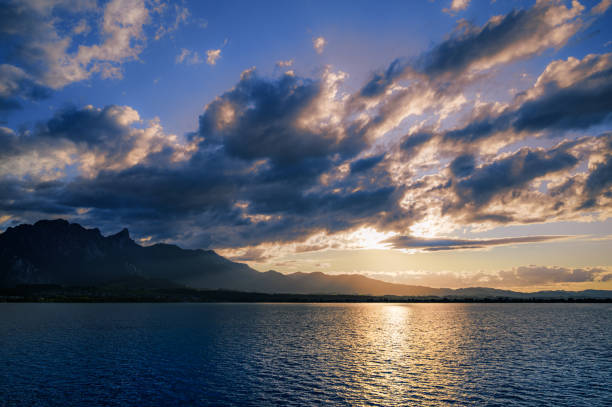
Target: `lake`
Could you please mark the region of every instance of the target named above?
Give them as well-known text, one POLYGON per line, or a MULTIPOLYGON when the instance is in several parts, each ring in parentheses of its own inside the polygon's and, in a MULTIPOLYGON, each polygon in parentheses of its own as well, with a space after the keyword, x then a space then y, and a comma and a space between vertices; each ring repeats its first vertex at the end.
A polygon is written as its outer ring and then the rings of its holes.
POLYGON ((367 405, 382 406, 405 405, 531 405, 582 406, 612 405, 612 304, 193 304, 7 304, 0 304, 0 403, 9 406, 92 406, 255 405, 367 405))

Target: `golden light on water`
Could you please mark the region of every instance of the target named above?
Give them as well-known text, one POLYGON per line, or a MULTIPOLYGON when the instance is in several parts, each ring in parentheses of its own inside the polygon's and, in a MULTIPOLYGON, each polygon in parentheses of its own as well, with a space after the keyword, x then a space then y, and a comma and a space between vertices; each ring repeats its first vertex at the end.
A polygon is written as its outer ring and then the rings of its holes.
MULTIPOLYGON (((453 388, 463 379, 456 374, 458 365, 470 363, 466 355, 461 353, 462 337, 466 320, 470 318, 469 309, 465 305, 455 304, 353 304, 348 306, 347 314, 339 319, 351 324, 345 328, 350 334, 338 339, 334 347, 338 353, 334 357, 353 367, 351 376, 354 381, 352 385, 361 390, 362 396, 373 396, 372 403, 384 401, 384 405, 400 405, 413 395, 427 389, 446 388, 453 388), (450 379, 456 383, 446 383, 450 379)), ((462 397, 458 394, 453 396, 462 397)))

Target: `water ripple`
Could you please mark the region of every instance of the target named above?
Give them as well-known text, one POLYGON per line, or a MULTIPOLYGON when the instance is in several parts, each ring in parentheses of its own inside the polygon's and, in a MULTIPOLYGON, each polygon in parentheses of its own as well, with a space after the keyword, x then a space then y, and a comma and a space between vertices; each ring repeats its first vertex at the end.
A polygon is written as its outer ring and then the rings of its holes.
POLYGON ((0 304, 0 404, 11 406, 107 405, 111 406, 248 405, 316 406, 469 405, 511 406, 536 405, 575 406, 612 405, 612 314, 607 304, 0 304))

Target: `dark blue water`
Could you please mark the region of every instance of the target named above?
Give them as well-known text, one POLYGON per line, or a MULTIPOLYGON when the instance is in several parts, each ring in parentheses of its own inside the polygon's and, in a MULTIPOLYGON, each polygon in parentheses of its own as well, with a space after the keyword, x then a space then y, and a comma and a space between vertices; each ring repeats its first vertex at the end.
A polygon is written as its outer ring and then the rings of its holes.
POLYGON ((612 405, 612 304, 200 304, 0 304, 0 404, 11 406, 125 405, 129 406, 216 405, 446 405, 547 405, 582 406, 612 405))

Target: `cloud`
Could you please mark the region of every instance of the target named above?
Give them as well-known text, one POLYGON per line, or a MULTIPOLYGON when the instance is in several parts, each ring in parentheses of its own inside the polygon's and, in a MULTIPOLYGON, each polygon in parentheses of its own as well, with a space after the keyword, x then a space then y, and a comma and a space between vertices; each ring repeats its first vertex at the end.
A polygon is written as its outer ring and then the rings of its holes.
POLYGON ((221 56, 221 49, 212 49, 206 51, 207 58, 206 60, 207 64, 211 65, 215 65, 217 61, 221 56))
MULTIPOLYGON (((564 44, 582 25, 578 3, 569 8, 557 2, 538 2, 534 7, 493 18, 480 28, 460 23, 458 29, 439 44, 412 59, 398 58, 352 94, 344 83, 347 73, 327 67, 311 78, 282 73, 275 77, 262 77, 254 68, 244 71, 235 85, 208 102, 193 131, 182 138, 166 133, 157 119, 143 121, 136 110, 127 106, 65 108, 46 121, 18 130, 0 128, 4 151, 0 153, 0 213, 15 222, 61 213, 85 224, 116 229, 117 223, 155 241, 173 241, 189 247, 232 248, 237 256, 258 257, 244 249, 268 244, 291 247, 294 251, 348 246, 347 237, 367 229, 382 240, 398 234, 393 244, 433 251, 547 241, 553 237, 493 239, 421 239, 412 237, 425 227, 448 237, 467 224, 482 229, 501 224, 606 218, 612 209, 610 136, 581 133, 609 120, 610 54, 594 55, 551 62, 533 85, 507 102, 467 101, 474 86, 494 69, 564 44), (523 138, 530 138, 527 147, 515 143, 523 138)), ((120 46, 108 55, 108 75, 124 61, 135 58, 143 44, 143 10, 135 6, 133 17, 123 16, 109 2, 102 21, 115 21, 99 46, 101 50, 118 29, 130 41, 131 51, 120 46)), ((0 95, 10 108, 24 99, 44 97, 43 73, 8 63, 1 66, 0 95)), ((175 62, 188 63, 201 57, 193 51, 182 49, 175 62)), ((218 61, 220 49, 207 51, 208 64, 218 61)), ((355 238, 354 242, 371 247, 373 239, 355 238)), ((93 65, 86 66, 85 76, 94 74, 93 65)), ((51 12, 28 9, 33 16, 51 12)), ((144 9, 151 19, 159 11, 144 9)), ((31 25, 35 29, 48 30, 48 26, 31 25)), ((69 47, 74 58, 81 52, 69 47)), ((286 68, 290 60, 277 64, 286 68)))
POLYGON ((501 286, 507 286, 511 287, 545 285, 563 283, 594 282, 598 276, 607 271, 600 268, 576 268, 572 269, 563 267, 527 266, 523 266, 504 271, 500 271, 496 279, 492 278, 492 283, 501 286))
MULTIPOLYGON (((70 83, 86 79, 93 73, 99 73, 104 78, 120 76, 119 66, 123 62, 137 58, 143 47, 143 26, 149 21, 149 13, 142 0, 113 0, 105 5, 100 29, 102 40, 99 44, 79 46, 77 52, 72 54, 67 51, 71 42, 70 38, 60 38, 40 45, 40 49, 43 53, 45 60, 40 62, 47 63, 47 68, 43 76, 43 83, 55 89, 60 88, 70 83)), ((28 44, 28 46, 36 47, 36 44, 28 44)))
POLYGON ((597 163, 593 169, 589 174, 584 185, 584 190, 585 200, 581 206, 581 209, 595 209, 599 198, 605 197, 609 199, 612 198, 612 154, 608 152, 604 161, 597 163))
POLYGON ((352 174, 361 172, 370 171, 376 166, 381 163, 384 158, 384 154, 378 155, 360 159, 355 161, 350 164, 350 170, 352 174))
POLYGON ((475 157, 471 154, 463 154, 458 156, 453 160, 449 166, 451 172, 454 176, 458 178, 462 178, 468 176, 472 174, 475 168, 475 157))
POLYGON ((388 243, 394 248, 403 249, 421 249, 427 251, 454 250, 473 249, 480 249, 488 247, 532 243, 543 242, 567 238, 568 236, 551 235, 547 236, 529 236, 509 238, 487 239, 465 239, 443 238, 425 238, 406 236, 395 236, 383 242, 388 243))
POLYGON ((407 137, 401 142, 400 148, 406 152, 414 154, 419 147, 423 146, 426 142, 430 141, 433 135, 431 133, 423 132, 418 132, 420 133, 411 134, 407 137))
POLYGON ((550 48, 560 48, 583 27, 579 17, 585 7, 575 0, 569 8, 557 1, 540 1, 529 9, 512 11, 504 16, 491 17, 488 22, 481 27, 473 26, 464 21, 460 22, 455 31, 449 38, 436 45, 413 60, 395 59, 384 72, 376 73, 362 89, 361 96, 372 97, 383 94, 399 81, 404 79, 425 78, 431 81, 447 80, 462 81, 470 80, 477 73, 539 54, 550 48))
POLYGON ((40 95, 98 75, 102 78, 120 78, 122 74, 122 65, 129 61, 136 60, 146 45, 144 26, 151 24, 151 17, 155 3, 147 3, 143 0, 110 0, 99 8, 95 1, 85 0, 42 2, 9 0, 3 4, 0 14, 0 39, 5 45, 3 57, 3 74, 0 83, 0 108, 6 110, 19 107, 20 100, 37 100, 40 95))
POLYGON ((87 21, 83 19, 79 21, 79 23, 73 28, 72 32, 77 35, 86 34, 90 32, 91 28, 87 21))
MULTIPOLYGON (((91 107, 64 110, 27 133, 5 130, 6 156, 0 158, 4 171, 0 209, 15 220, 42 217, 49 213, 69 214, 73 219, 92 225, 121 224, 154 241, 172 240, 189 247, 242 248, 272 242, 283 244, 369 228, 382 233, 396 233, 403 237, 414 224, 436 218, 455 226, 468 223, 491 224, 543 221, 583 216, 579 208, 591 190, 600 211, 609 207, 606 152, 611 150, 608 136, 584 137, 548 148, 522 148, 502 154, 480 155, 478 150, 448 149, 445 164, 429 157, 444 149, 437 134, 421 128, 397 142, 397 150, 382 147, 364 131, 364 118, 346 109, 351 97, 341 90, 346 74, 328 69, 315 79, 284 75, 274 78, 263 78, 253 69, 244 72, 236 85, 210 102, 200 117, 197 130, 183 139, 165 133, 157 121, 143 122, 135 110, 126 106, 91 107), (542 179, 549 183, 543 191, 533 186, 542 179), (419 165, 426 169, 426 175, 419 175, 419 165)), ((544 241, 552 237, 535 237, 518 239, 478 240, 437 239, 432 241, 404 238, 403 243, 431 250, 467 248, 544 241)), ((307 247, 332 247, 322 238, 307 247)))
POLYGON ((591 13, 594 14, 601 14, 605 13, 612 4, 612 0, 601 0, 598 4, 591 9, 591 13))
POLYGON ((570 140, 565 140, 549 148, 534 148, 524 147, 502 153, 479 154, 477 149, 467 147, 446 149, 439 141, 427 141, 425 146, 420 144, 408 154, 402 149, 399 157, 403 162, 394 164, 397 168, 396 179, 404 180, 406 192, 400 204, 406 210, 413 214, 412 234, 419 235, 423 229, 430 233, 443 235, 466 226, 476 227, 480 230, 485 230, 501 224, 521 224, 563 221, 583 221, 609 218, 612 205, 612 184, 608 183, 607 170, 611 148, 609 135, 605 133, 598 136, 585 136, 570 140), (432 161, 431 154, 441 154, 445 154, 444 161, 432 161))
POLYGON ((470 0, 452 0, 450 8, 446 8, 442 10, 445 12, 451 14, 453 14, 459 11, 461 11, 465 9, 469 6, 470 0))
POLYGON ((556 266, 544 266, 530 265, 517 267, 507 270, 502 270, 494 272, 462 272, 444 271, 440 272, 420 271, 405 271, 380 273, 370 272, 365 274, 371 277, 391 282, 415 285, 450 288, 487 287, 502 289, 538 290, 547 289, 555 289, 558 284, 569 284, 603 282, 608 281, 611 274, 608 269, 599 267, 572 268, 556 266))
MULTIPOLYGON (((191 14, 187 8, 179 5, 175 4, 173 9, 174 19, 167 23, 163 23, 159 25, 154 36, 155 40, 159 40, 166 35, 171 34, 179 29, 181 25, 186 24, 191 14)), ((162 11, 161 9, 156 9, 158 13, 162 11)))
POLYGON ((230 260, 241 262, 251 262, 264 263, 270 260, 272 257, 268 254, 263 249, 250 248, 243 250, 236 254, 229 256, 230 260))
POLYGON ((313 38, 313 47, 318 54, 322 54, 326 45, 327 45, 327 41, 324 37, 320 36, 319 37, 313 38))
POLYGON ((6 64, 0 64, 0 112, 13 110, 21 108, 21 104, 20 99, 35 100, 45 99, 49 96, 50 92, 46 87, 40 85, 29 75, 21 69, 12 65, 6 64))
POLYGON ((508 130, 518 133, 524 132, 528 134, 543 131, 559 136, 563 130, 585 129, 605 122, 612 118, 612 54, 589 54, 581 60, 571 57, 566 60, 553 61, 549 64, 531 89, 517 95, 511 106, 499 112, 490 112, 470 118, 469 123, 463 127, 449 131, 444 134, 444 139, 448 141, 467 142, 474 142, 508 130))
MULTIPOLYGON (((577 1, 569 8, 557 1, 537 3, 529 9, 513 11, 503 16, 493 17, 480 28, 461 21, 451 36, 414 58, 396 58, 385 70, 377 72, 348 100, 347 111, 360 119, 353 126, 371 139, 378 139, 403 126, 421 120, 409 133, 420 133, 419 138, 405 138, 407 144, 423 140, 414 146, 413 153, 428 152, 430 161, 435 155, 428 146, 438 145, 438 155, 453 153, 461 147, 452 144, 471 144, 480 149, 498 149, 534 132, 538 121, 554 118, 560 122, 570 123, 572 115, 575 119, 574 126, 588 127, 591 120, 602 120, 597 111, 605 116, 609 110, 607 106, 597 106, 589 119, 588 107, 577 109, 564 120, 563 110, 555 116, 555 98, 546 99, 530 96, 538 106, 526 106, 525 110, 517 111, 520 105, 528 102, 527 96, 522 92, 510 106, 497 103, 476 103, 471 116, 453 129, 439 129, 446 119, 464 111, 468 103, 466 89, 494 74, 495 69, 542 53, 548 49, 561 47, 584 26, 580 18, 583 8, 577 1), (484 143, 492 135, 499 135, 493 143, 484 143), (537 117, 540 110, 548 114, 547 118, 537 117), (519 126, 520 130, 514 130, 513 125, 519 126), (440 145, 440 137, 446 145, 440 145), (429 134, 425 143, 425 133, 429 134)), ((592 98, 588 103, 597 104, 596 97, 585 90, 585 98, 592 98)), ((565 99, 556 106, 571 109, 565 99)), ((403 157, 410 157, 406 148, 403 157)), ((567 92, 566 99, 574 97, 567 92)))
POLYGON ((578 163, 578 159, 573 155, 562 148, 546 151, 539 149, 522 148, 518 152, 472 170, 468 176, 454 183, 454 190, 458 198, 456 206, 461 207, 472 205, 476 207, 482 206, 488 203, 497 195, 511 190, 520 188, 534 179, 551 173, 572 168, 578 163))
MULTIPOLYGON (((384 167, 364 178, 358 170, 353 174, 336 174, 336 165, 353 161, 368 144, 359 133, 344 133, 335 116, 342 100, 337 98, 338 84, 344 77, 328 70, 319 81, 284 75, 274 80, 260 78, 254 70, 244 74, 236 86, 210 103, 200 118, 199 130, 181 144, 151 123, 151 128, 142 130, 135 127, 140 118, 132 108, 119 107, 75 109, 62 113, 37 127, 35 140, 39 145, 44 140, 63 140, 79 171, 77 175, 54 178, 52 183, 25 179, 7 179, 6 191, 13 191, 0 200, 0 208, 3 212, 24 214, 49 211, 68 213, 85 223, 108 223, 112 212, 112 222, 123 222, 144 236, 150 236, 156 241, 172 238, 192 247, 239 247, 269 241, 293 241, 324 230, 330 233, 354 228, 366 224, 383 225, 400 217, 398 203, 402 189, 393 185, 384 167), (76 213, 78 208, 90 208, 86 213, 76 213), (185 224, 191 225, 188 231, 183 228, 185 224)), ((355 166, 371 173, 373 163, 362 163, 355 166)))
POLYGON ((198 52, 196 51, 192 51, 186 48, 182 48, 180 53, 175 57, 175 63, 179 64, 184 63, 189 65, 198 64, 203 62, 198 52))
POLYGON ((528 130, 539 130, 543 128, 556 129, 584 129, 607 120, 610 116, 612 109, 612 103, 609 98, 612 94, 612 54, 599 55, 591 54, 580 60, 571 57, 564 61, 556 61, 548 65, 545 71, 538 79, 534 87, 525 96, 520 107, 516 112, 516 121, 512 124, 517 131, 528 130))
POLYGON ((543 1, 526 10, 516 10, 504 16, 493 17, 482 27, 474 27, 462 23, 452 37, 436 46, 430 51, 420 57, 417 63, 419 70, 432 77, 461 74, 467 72, 485 70, 501 64, 526 58, 540 53, 549 48, 557 48, 565 44, 581 27, 581 23, 577 18, 585 8, 575 0, 570 9, 556 1, 548 2, 543 1))
MULTIPOLYGON (((151 120, 141 128, 135 127, 142 123, 139 114, 132 107, 111 105, 102 109, 89 106, 80 109, 68 108, 61 111, 48 121, 37 125, 34 130, 16 133, 6 128, 1 128, 0 137, 4 147, 0 155, 0 177, 27 177, 31 179, 40 178, 45 181, 64 178, 67 166, 75 166, 83 176, 91 177, 96 175, 101 171, 116 171, 142 163, 153 154, 172 146, 176 154, 181 151, 175 136, 166 134, 157 120, 151 120)), ((174 155, 177 160, 179 155, 174 155)))
POLYGON ((289 59, 291 60, 281 60, 276 62, 276 66, 279 68, 291 67, 293 64, 293 59, 289 59))
POLYGON ((200 118, 200 134, 208 140, 215 140, 223 143, 228 154, 244 159, 269 159, 276 163, 295 163, 307 158, 325 158, 336 153, 355 154, 366 142, 358 135, 350 138, 337 124, 336 112, 339 108, 335 99, 339 83, 343 80, 343 76, 329 72, 325 73, 322 81, 308 80, 294 76, 283 75, 274 81, 262 80, 253 70, 244 74, 241 80, 233 90, 219 97, 207 106, 205 113, 200 118))

